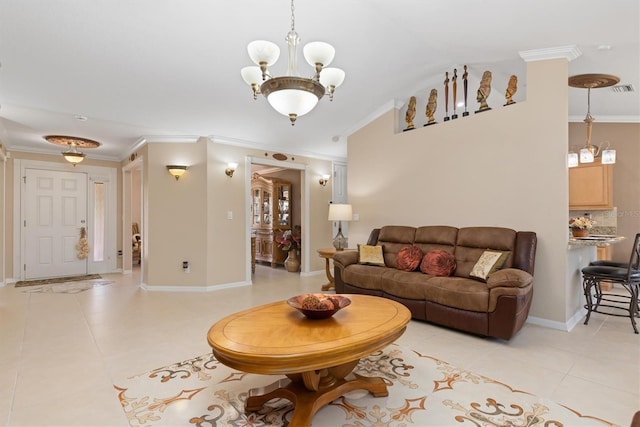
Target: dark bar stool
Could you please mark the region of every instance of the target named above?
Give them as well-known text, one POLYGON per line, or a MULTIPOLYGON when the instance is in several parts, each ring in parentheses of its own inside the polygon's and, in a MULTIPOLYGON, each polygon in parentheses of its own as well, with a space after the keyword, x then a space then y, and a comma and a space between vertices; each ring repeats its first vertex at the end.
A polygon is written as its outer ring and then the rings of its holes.
POLYGON ((640 317, 640 310, 638 299, 640 288, 640 232, 635 237, 629 263, 613 263, 605 264, 595 262, 582 269, 583 286, 586 302, 587 315, 584 324, 587 325, 592 312, 622 317, 629 317, 635 334, 639 334, 636 322, 636 317, 640 317), (602 292, 601 281, 619 284, 629 292, 629 296, 602 292), (608 311, 599 311, 603 306, 613 310, 623 310, 624 314, 608 311))

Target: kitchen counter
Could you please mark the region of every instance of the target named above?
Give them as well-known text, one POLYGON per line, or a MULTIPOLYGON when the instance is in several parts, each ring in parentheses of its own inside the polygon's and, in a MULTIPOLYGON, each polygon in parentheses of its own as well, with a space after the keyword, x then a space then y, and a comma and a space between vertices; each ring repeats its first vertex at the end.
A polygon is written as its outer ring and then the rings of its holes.
POLYGON ((611 245, 625 240, 625 236, 609 235, 588 235, 590 236, 576 238, 572 237, 569 240, 569 245, 584 246, 611 246, 611 245))

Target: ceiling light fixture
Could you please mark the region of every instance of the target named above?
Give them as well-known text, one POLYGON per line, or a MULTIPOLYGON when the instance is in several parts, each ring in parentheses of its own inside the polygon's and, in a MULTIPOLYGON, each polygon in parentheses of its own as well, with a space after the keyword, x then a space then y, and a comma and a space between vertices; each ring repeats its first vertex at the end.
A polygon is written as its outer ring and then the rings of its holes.
POLYGON ((324 68, 332 62, 336 50, 326 42, 311 42, 304 46, 303 51, 304 57, 311 66, 315 68, 315 75, 311 78, 298 77, 296 64, 297 47, 301 39, 295 30, 294 1, 291 0, 291 28, 286 37, 288 48, 288 70, 287 75, 279 77, 272 77, 268 71, 268 67, 274 64, 279 57, 280 51, 277 45, 271 42, 263 40, 257 40, 248 44, 248 52, 251 59, 259 67, 253 66, 241 68, 241 74, 245 82, 252 87, 254 100, 258 94, 263 94, 274 109, 289 118, 293 126, 297 118, 310 112, 327 92, 331 101, 336 88, 344 82, 345 72, 337 68, 324 68))
POLYGON ((579 88, 588 88, 588 107, 587 114, 584 121, 587 125, 587 137, 585 146, 579 152, 579 154, 571 152, 568 157, 568 167, 573 167, 578 166, 578 163, 593 163, 595 158, 602 155, 601 164, 612 164, 616 162, 616 151, 611 149, 609 141, 605 141, 607 145, 603 151, 601 147, 591 144, 592 126, 594 119, 590 113, 590 92, 592 88, 596 88, 609 87, 619 83, 620 79, 616 76, 604 74, 582 74, 569 77, 569 86, 579 88))
POLYGON ((60 145, 68 147, 68 150, 62 152, 62 156, 70 163, 74 166, 83 161, 86 155, 78 150, 78 148, 96 148, 102 145, 98 142, 90 139, 71 136, 53 135, 49 135, 44 137, 48 142, 56 145, 60 145))

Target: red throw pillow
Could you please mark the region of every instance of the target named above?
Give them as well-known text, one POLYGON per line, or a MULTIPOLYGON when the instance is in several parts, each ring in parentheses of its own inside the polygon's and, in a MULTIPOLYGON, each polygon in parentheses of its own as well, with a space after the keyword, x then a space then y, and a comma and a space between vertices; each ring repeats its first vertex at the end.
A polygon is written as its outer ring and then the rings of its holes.
POLYGON ((405 271, 412 271, 416 270, 419 266, 423 256, 422 251, 419 247, 413 245, 404 247, 398 252, 396 261, 397 269, 405 271))
POLYGON ((456 270, 456 263, 455 256, 443 250, 433 250, 425 254, 420 265, 420 269, 423 273, 436 276, 449 276, 456 270))

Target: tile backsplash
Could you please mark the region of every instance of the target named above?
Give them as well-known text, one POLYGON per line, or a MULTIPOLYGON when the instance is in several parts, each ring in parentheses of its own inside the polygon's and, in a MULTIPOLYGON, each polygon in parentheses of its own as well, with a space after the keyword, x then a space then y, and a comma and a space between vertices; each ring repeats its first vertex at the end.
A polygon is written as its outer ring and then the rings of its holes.
POLYGON ((569 218, 583 216, 588 216, 596 222, 594 226, 590 231, 591 234, 603 234, 612 235, 617 234, 617 207, 610 210, 573 210, 569 211, 569 218))

